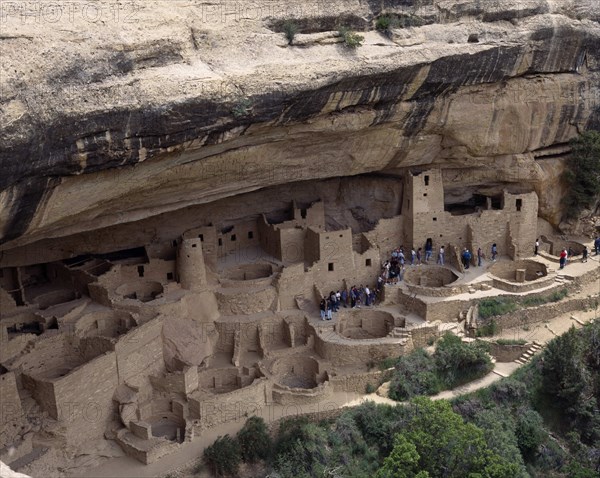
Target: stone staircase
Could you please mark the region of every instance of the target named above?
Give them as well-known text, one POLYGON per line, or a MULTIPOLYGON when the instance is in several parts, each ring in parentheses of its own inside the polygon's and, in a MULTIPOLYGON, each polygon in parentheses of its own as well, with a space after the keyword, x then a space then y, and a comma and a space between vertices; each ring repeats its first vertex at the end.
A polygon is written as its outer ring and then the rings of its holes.
POLYGON ((572 276, 565 275, 567 274, 557 272, 555 279, 555 282, 559 284, 565 284, 565 285, 569 283, 573 280, 572 276))
POLYGON ((535 340, 524 353, 518 358, 513 361, 518 364, 523 365, 529 362, 534 355, 539 352, 543 349, 543 345, 535 340))
POLYGON ((405 345, 411 337, 411 332, 402 327, 394 327, 388 335, 388 337, 392 337, 395 338, 400 339, 400 343, 401 345, 405 345))

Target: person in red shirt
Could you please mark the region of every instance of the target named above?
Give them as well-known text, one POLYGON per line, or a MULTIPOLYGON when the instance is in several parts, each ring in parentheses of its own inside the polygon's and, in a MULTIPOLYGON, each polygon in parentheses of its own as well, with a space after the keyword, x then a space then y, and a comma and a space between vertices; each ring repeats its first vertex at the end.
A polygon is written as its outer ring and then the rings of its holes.
POLYGON ((568 257, 567 250, 565 249, 563 249, 560 254, 560 269, 562 269, 565 267, 567 260, 567 255, 568 257))

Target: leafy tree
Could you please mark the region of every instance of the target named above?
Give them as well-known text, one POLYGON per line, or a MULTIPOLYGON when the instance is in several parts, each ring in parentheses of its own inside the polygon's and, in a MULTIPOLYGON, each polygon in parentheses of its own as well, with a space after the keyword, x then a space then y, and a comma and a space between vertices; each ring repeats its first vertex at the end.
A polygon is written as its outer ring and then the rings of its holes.
POLYGON ((542 380, 544 392, 557 399, 567 406, 577 403, 585 386, 584 370, 580 365, 583 345, 573 325, 566 333, 556 338, 547 345, 543 355, 542 370, 542 380))
POLYGON ((568 192, 564 200, 567 216, 576 216, 584 209, 588 209, 594 206, 600 195, 600 132, 596 131, 587 131, 571 141, 572 156, 567 164, 567 168, 563 174, 563 178, 568 188, 568 192))
POLYGON ((212 470, 216 476, 231 476, 236 475, 241 461, 241 455, 239 443, 228 435, 218 437, 214 443, 204 449, 204 459, 206 463, 212 470))
POLYGON ((394 446, 391 453, 384 461, 383 465, 376 474, 376 478, 427 478, 431 475, 426 471, 418 471, 420 457, 414 444, 410 442, 402 435, 399 434, 394 437, 394 446))
MULTIPOLYGON (((477 477, 486 478, 512 478, 518 475, 519 467, 515 464, 510 463, 489 449, 484 439, 482 430, 473 424, 465 423, 459 415, 453 412, 449 402, 443 400, 433 401, 423 397, 418 397, 412 403, 413 416, 407 425, 406 430, 400 433, 408 442, 414 445, 419 456, 419 469, 428 473, 433 477, 443 476, 449 478, 477 477)), ((407 454, 406 445, 401 440, 403 454, 407 454)))
POLYGON ((331 450, 329 446, 327 432, 316 424, 303 419, 291 419, 283 422, 280 426, 280 433, 276 448, 276 454, 275 467, 282 477, 311 476, 321 476, 330 461, 331 450))
POLYGON ((532 457, 544 439, 543 422, 542 417, 534 410, 528 408, 521 411, 517 419, 515 434, 517 438, 518 445, 524 457, 532 457))
POLYGON ((452 388, 475 378, 479 378, 492 370, 493 366, 489 354, 487 353, 488 347, 486 343, 479 341, 468 344, 462 342, 461 338, 451 333, 446 333, 437 344, 435 352, 433 356, 436 364, 437 373, 441 380, 448 388, 452 388))
POLYGON ((436 372, 436 364, 430 355, 424 349, 418 349, 410 354, 402 357, 398 361, 390 384, 389 397, 395 400, 406 400, 419 395, 432 395, 440 391, 442 388, 436 372))
POLYGON ((246 422, 241 430, 237 433, 237 439, 240 445, 241 453, 242 457, 245 462, 255 462, 260 459, 267 459, 270 454, 272 445, 271 438, 264 420, 260 417, 252 416, 246 422))

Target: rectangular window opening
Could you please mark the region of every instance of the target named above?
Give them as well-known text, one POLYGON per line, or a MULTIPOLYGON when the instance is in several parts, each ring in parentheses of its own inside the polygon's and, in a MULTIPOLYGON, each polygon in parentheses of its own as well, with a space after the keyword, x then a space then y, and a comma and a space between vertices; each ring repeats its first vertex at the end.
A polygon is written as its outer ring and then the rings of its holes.
POLYGON ((144 277, 144 266, 138 266, 137 268, 138 276, 140 277, 144 277))
POLYGON ((253 236, 253 231, 248 231, 248 239, 253 239, 254 235, 253 236))
POLYGON ((222 246, 222 238, 219 238, 218 241, 218 245, 221 246, 222 246))
POLYGON ((425 186, 428 186, 429 184, 429 177, 430 176, 426 175, 424 177, 425 186))
POLYGON ((233 234, 231 236, 231 241, 236 241, 236 236, 237 235, 233 234))
POLYGON ((522 207, 522 199, 516 199, 516 207, 517 211, 521 211, 522 207))
POLYGON ((372 260, 370 259, 366 259, 365 264, 367 267, 371 267, 372 265, 372 260))
POLYGON ((433 217, 433 221, 437 221, 437 217, 433 217))
POLYGON ((166 274, 167 280, 173 280, 174 278, 173 273, 170 272, 166 274))
POLYGON ((334 271, 334 263, 328 263, 328 271, 334 271))
POLYGON ((199 234, 198 237, 200 240, 201 241, 203 242, 204 240, 203 234, 199 234))

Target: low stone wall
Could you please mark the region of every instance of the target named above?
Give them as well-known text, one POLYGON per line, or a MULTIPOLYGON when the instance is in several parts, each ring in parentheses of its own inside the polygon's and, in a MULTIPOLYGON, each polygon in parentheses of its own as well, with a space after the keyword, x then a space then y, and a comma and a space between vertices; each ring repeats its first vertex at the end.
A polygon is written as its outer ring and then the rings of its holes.
POLYGON ((366 339, 362 340, 346 339, 338 335, 336 332, 329 331, 325 334, 336 334, 331 340, 320 335, 315 335, 315 351, 326 360, 337 366, 344 365, 361 364, 365 365, 372 361, 380 361, 389 357, 397 357, 408 353, 414 349, 410 340, 404 344, 400 343, 400 339, 366 339))
POLYGON ((467 292, 469 287, 468 285, 451 286, 435 287, 428 287, 417 285, 411 285, 407 284, 407 287, 411 294, 415 294, 427 296, 432 297, 447 297, 467 292))
POLYGON ((556 280, 553 276, 551 277, 546 277, 532 281, 522 282, 521 283, 509 281, 494 277, 493 280, 493 287, 498 289, 516 293, 521 292, 525 292, 543 288, 550 286, 556 280))
POLYGON ((346 392, 365 393, 367 385, 370 384, 377 387, 382 381, 384 381, 388 374, 383 371, 378 370, 371 372, 367 372, 356 374, 332 377, 330 381, 333 387, 335 392, 346 392))
POLYGON ((445 286, 454 282, 459 278, 450 268, 432 265, 426 267, 408 268, 404 275, 404 280, 408 285, 420 286, 430 288, 437 288, 445 286))
POLYGON ((265 388, 267 384, 265 378, 258 378, 249 386, 226 393, 216 395, 205 393, 199 393, 192 396, 188 399, 190 416, 198 421, 198 427, 200 430, 208 428, 231 421, 241 419, 246 415, 251 415, 266 405, 266 398, 267 392, 265 388))
POLYGON ((541 322, 563 314, 588 308, 593 307, 598 298, 578 298, 555 303, 546 304, 536 307, 523 309, 507 314, 490 318, 489 320, 493 319, 500 328, 511 328, 541 322))
POLYGON ((516 282, 516 270, 525 270, 525 281, 533 281, 547 275, 547 269, 546 265, 540 262, 532 260, 518 260, 520 261, 506 262, 498 262, 492 265, 488 272, 495 277, 510 282, 516 282))
POLYGON ((427 326, 420 326, 416 328, 406 329, 410 332, 413 342, 414 348, 422 348, 428 346, 431 339, 435 339, 439 338, 440 334, 439 328, 438 324, 432 324, 427 326))
POLYGON ((291 388, 277 384, 272 387, 272 397, 274 402, 284 406, 293 405, 303 406, 320 402, 329 398, 333 395, 333 388, 328 381, 327 381, 311 389, 291 388))
POLYGON ((277 292, 274 287, 269 286, 265 288, 258 290, 245 289, 238 292, 231 292, 226 288, 216 292, 216 296, 219 309, 222 315, 249 315, 275 309, 277 305, 277 292))
POLYGON ((498 344, 494 342, 489 342, 490 354, 499 362, 512 362, 518 358, 529 348, 529 344, 517 345, 504 345, 498 344))

